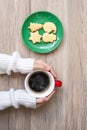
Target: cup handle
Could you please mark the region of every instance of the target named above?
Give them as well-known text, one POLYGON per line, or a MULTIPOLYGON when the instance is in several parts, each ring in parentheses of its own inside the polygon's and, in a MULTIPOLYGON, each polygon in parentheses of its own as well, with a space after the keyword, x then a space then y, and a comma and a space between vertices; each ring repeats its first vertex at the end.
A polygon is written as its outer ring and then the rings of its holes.
POLYGON ((62 82, 58 80, 55 80, 55 87, 61 87, 62 86, 62 82))

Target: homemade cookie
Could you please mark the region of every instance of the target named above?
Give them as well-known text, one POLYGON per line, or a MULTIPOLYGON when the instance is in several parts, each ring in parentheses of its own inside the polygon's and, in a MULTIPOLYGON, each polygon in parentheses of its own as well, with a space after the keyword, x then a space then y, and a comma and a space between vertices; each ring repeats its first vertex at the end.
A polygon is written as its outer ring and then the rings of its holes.
POLYGON ((56 27, 54 23, 50 22, 45 22, 45 24, 43 26, 44 31, 48 33, 52 32, 53 30, 53 33, 56 33, 56 27))
POLYGON ((27 28, 29 29, 33 32, 38 30, 42 28, 44 26, 42 24, 36 23, 30 23, 30 26, 27 28))
POLYGON ((56 40, 56 36, 57 35, 53 34, 44 33, 42 37, 43 41, 46 42, 52 42, 56 40))
POLYGON ((30 40, 34 43, 40 42, 41 37, 42 37, 37 30, 36 32, 32 32, 30 33, 31 35, 29 39, 30 40))

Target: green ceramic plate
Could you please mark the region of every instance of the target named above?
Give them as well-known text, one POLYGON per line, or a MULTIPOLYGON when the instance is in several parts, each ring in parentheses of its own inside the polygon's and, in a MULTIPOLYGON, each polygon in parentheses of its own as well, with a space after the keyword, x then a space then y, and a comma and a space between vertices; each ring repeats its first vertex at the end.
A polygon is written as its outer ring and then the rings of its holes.
MULTIPOLYGON (((27 17, 24 22, 22 26, 21 35, 22 33, 22 38, 26 46, 33 51, 39 53, 47 53, 52 51, 58 47, 62 40, 64 32, 63 34, 63 28, 62 24, 58 18, 58 17, 53 14, 49 12, 43 11, 39 11, 41 12, 36 12, 27 17), (52 43, 46 43, 41 40, 41 42, 39 43, 33 44, 32 41, 28 40, 30 36, 30 32, 31 32, 28 28, 28 27, 30 24, 30 22, 35 23, 39 23, 44 24, 46 22, 53 22, 56 26, 57 30, 56 34, 57 38, 56 41, 55 41, 52 43)), ((42 30, 41 28, 39 31, 40 34, 43 34, 44 32, 43 28, 42 30)))

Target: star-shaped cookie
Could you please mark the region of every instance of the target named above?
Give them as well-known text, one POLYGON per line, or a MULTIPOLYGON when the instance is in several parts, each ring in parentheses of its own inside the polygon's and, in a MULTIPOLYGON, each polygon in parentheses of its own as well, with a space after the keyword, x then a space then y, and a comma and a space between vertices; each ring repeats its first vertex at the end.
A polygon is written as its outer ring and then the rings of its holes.
POLYGON ((40 42, 41 37, 42 37, 37 30, 36 32, 32 32, 30 33, 31 35, 29 39, 30 40, 34 43, 40 42))

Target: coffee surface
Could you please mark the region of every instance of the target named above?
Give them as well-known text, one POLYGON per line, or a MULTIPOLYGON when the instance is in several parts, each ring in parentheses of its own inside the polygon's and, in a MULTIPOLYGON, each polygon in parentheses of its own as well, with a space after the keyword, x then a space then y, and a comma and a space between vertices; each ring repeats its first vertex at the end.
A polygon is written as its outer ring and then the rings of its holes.
POLYGON ((39 92, 46 90, 48 88, 50 80, 49 82, 49 78, 47 74, 43 72, 39 71, 40 72, 36 72, 33 74, 31 76, 28 83, 29 83, 30 88, 34 91, 39 92))

